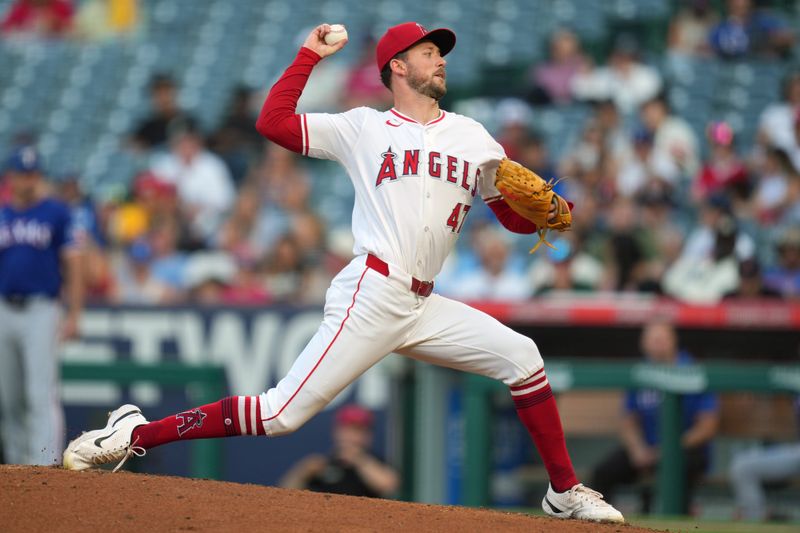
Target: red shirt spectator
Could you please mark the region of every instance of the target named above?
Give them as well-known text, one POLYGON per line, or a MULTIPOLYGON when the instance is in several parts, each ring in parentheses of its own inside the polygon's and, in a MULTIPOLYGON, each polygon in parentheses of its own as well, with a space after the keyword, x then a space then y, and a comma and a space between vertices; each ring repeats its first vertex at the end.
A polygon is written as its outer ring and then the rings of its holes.
POLYGON ((701 200, 715 193, 731 189, 742 196, 748 182, 748 174, 746 166, 736 153, 734 146, 734 133, 730 125, 724 122, 714 122, 709 125, 707 132, 709 143, 711 147, 711 155, 702 167, 697 179, 695 191, 696 197, 701 200))
POLYGON ((1 176, 0 177, 0 206, 9 203, 11 199, 11 192, 9 184, 8 185, 8 180, 1 176))
POLYGON ((344 85, 341 104, 344 109, 361 106, 369 106, 381 109, 389 109, 392 105, 391 93, 383 85, 379 77, 375 72, 375 48, 376 44, 374 40, 368 39, 362 43, 361 55, 358 61, 348 74, 344 85))
POLYGON ((17 0, 10 8, 0 27, 4 33, 31 33, 46 37, 63 36, 71 27, 74 11, 72 0, 17 0))

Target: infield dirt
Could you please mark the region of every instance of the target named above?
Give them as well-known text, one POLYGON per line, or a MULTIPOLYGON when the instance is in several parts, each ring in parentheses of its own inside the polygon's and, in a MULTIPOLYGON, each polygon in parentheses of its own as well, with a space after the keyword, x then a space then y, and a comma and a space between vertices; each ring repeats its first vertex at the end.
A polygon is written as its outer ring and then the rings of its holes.
POLYGON ((71 472, 55 467, 0 466, 0 531, 7 533, 52 531, 56 532, 89 531, 137 532, 186 531, 345 532, 455 532, 459 533, 544 532, 567 532, 634 533, 655 531, 627 525, 606 525, 560 520, 482 509, 431 505, 369 499, 206 480, 101 471, 71 472))

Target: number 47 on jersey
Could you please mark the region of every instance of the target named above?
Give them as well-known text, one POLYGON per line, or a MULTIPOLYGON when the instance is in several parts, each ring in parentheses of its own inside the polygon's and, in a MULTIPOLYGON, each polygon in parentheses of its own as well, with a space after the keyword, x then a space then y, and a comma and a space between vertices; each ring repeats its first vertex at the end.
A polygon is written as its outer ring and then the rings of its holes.
POLYGON ((447 226, 450 227, 452 232, 456 233, 460 233, 467 215, 471 207, 472 206, 460 203, 457 203, 447 221, 447 226))

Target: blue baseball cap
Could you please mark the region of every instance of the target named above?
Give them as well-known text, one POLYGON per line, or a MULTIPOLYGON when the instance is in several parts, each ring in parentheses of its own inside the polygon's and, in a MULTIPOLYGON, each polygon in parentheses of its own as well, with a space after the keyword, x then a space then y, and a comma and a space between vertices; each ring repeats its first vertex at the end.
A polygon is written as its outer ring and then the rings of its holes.
POLYGON ((135 263, 141 264, 148 263, 153 257, 153 250, 149 243, 143 239, 138 239, 130 245, 128 250, 130 259, 135 263))
POLYGON ((35 148, 29 145, 25 145, 17 148, 13 151, 7 162, 6 166, 8 170, 23 173, 31 173, 41 171, 42 167, 41 157, 35 148))

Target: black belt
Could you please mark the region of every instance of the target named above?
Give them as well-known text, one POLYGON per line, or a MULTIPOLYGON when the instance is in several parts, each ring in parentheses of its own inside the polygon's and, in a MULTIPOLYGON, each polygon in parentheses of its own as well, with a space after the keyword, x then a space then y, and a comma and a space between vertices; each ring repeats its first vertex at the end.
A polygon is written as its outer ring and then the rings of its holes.
POLYGON ((4 300, 6 304, 13 308, 20 309, 25 308, 29 304, 33 297, 33 295, 27 294, 5 294, 0 297, 4 300))
MULTIPOLYGON (((410 291, 422 297, 427 297, 432 293, 434 282, 432 281, 427 282, 418 280, 417 278, 411 277, 410 291)), ((387 263, 372 254, 368 254, 366 262, 366 266, 376 271, 385 276, 389 276, 389 267, 387 263)))

